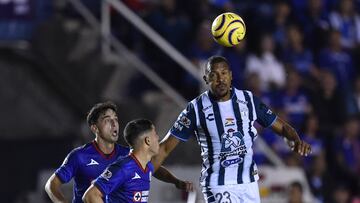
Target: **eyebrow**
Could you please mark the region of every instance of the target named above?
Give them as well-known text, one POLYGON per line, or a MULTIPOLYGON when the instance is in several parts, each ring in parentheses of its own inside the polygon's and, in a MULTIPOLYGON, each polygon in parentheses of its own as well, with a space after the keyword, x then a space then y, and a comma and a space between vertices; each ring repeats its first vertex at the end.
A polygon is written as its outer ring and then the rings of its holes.
MULTIPOLYGON (((103 119, 111 117, 110 115, 104 115, 106 116, 101 116, 100 119, 103 119)), ((115 118, 119 118, 116 116, 115 114, 115 118)))

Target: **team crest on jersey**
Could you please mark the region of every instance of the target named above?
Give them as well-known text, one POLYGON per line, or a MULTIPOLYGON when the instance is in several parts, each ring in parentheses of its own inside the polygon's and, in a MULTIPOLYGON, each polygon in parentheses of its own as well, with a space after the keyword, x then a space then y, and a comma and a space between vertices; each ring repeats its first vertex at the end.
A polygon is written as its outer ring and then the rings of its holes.
POLYGON ((234 126, 235 124, 234 120, 236 119, 232 118, 226 118, 225 121, 225 127, 234 126))
POLYGON ((240 132, 234 131, 236 130, 229 128, 221 137, 221 143, 222 143, 220 155, 221 163, 224 167, 227 167, 234 164, 242 163, 243 161, 243 157, 247 152, 243 137, 243 136, 240 132))
POLYGON ((109 181, 109 180, 112 176, 112 172, 109 170, 107 169, 101 174, 101 178, 102 176, 105 180, 109 181))
POLYGON ((190 119, 188 119, 185 115, 181 115, 181 116, 178 122, 182 125, 186 127, 187 128, 189 128, 191 123, 190 119))
POLYGON ((133 202, 147 202, 148 200, 149 191, 137 191, 132 194, 134 194, 133 197, 133 202))

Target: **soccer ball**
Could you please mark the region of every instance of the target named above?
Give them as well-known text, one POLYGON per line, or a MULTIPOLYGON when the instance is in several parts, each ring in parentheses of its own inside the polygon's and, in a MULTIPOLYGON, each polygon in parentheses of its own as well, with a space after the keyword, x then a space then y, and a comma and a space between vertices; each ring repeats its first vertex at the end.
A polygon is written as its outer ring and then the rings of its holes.
POLYGON ((246 32, 246 27, 244 22, 242 18, 238 15, 234 13, 228 12, 227 13, 223 13, 217 16, 213 22, 212 25, 211 30, 214 40, 218 43, 222 45, 227 47, 231 47, 236 45, 239 44, 244 37, 246 32))

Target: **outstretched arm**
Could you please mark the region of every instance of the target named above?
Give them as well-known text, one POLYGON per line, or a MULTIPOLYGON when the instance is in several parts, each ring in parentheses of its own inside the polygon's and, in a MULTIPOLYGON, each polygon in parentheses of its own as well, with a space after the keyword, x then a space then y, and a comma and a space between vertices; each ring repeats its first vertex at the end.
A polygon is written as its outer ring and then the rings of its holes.
POLYGON ((167 157, 173 150, 178 144, 180 141, 175 137, 170 134, 169 134, 160 142, 160 146, 159 153, 155 156, 153 157, 151 161, 154 166, 154 170, 157 171, 167 157))
POLYGON ((193 191, 193 183, 189 181, 184 181, 179 179, 163 166, 160 166, 156 172, 155 172, 154 176, 158 179, 164 182, 171 183, 175 185, 178 189, 185 190, 186 192, 193 191))
POLYGON ((281 119, 278 116, 272 126, 272 130, 278 134, 284 137, 286 141, 292 150, 303 156, 306 156, 311 153, 311 146, 307 143, 301 140, 297 133, 295 129, 286 122, 281 119))
POLYGON ((67 202, 61 190, 62 181, 58 178, 56 174, 53 174, 48 180, 45 185, 45 190, 48 195, 52 201, 52 202, 57 203, 65 203, 67 202))

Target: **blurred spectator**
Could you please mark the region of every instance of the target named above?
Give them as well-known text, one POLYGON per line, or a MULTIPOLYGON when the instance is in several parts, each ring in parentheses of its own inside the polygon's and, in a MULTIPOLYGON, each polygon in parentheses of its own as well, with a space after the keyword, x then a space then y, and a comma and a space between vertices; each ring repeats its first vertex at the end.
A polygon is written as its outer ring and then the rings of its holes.
POLYGON ((303 196, 303 188, 300 182, 296 181, 290 184, 288 194, 288 203, 304 203, 303 196))
POLYGON ((290 122, 296 129, 300 129, 303 124, 306 114, 310 113, 312 108, 307 95, 301 88, 302 80, 299 74, 295 71, 289 71, 284 90, 282 90, 278 93, 277 98, 275 104, 276 107, 283 110, 286 114, 290 122))
MULTIPOLYGON (((191 44, 187 54, 189 59, 193 62, 196 67, 198 67, 199 75, 203 76, 204 72, 203 71, 207 60, 210 56, 218 54, 219 50, 219 45, 215 43, 212 37, 211 32, 209 32, 211 24, 209 20, 204 20, 198 28, 195 39, 194 43, 191 44)), ((184 84, 182 88, 187 88, 182 92, 186 92, 186 98, 190 99, 196 96, 202 90, 203 86, 203 81, 200 82, 187 72, 183 79, 183 84, 184 84)))
POLYGON ((318 132, 319 127, 319 123, 318 119, 315 114, 309 114, 305 122, 305 127, 303 131, 300 136, 301 136, 303 140, 310 144, 312 148, 312 152, 309 156, 302 158, 304 159, 304 163, 307 169, 310 165, 310 164, 314 158, 323 154, 325 149, 324 148, 322 141, 320 138, 321 137, 318 132))
POLYGON ((348 186, 344 183, 338 183, 335 188, 333 192, 332 193, 332 199, 331 203, 349 203, 350 201, 350 194, 351 196, 348 186))
POLYGON ((278 1, 275 6, 274 18, 273 37, 276 44, 278 48, 279 49, 283 50, 286 43, 286 27, 288 24, 290 19, 289 17, 291 12, 291 8, 289 4, 285 1, 278 1))
POLYGON ((283 64, 277 59, 274 53, 275 49, 275 45, 272 37, 268 34, 262 36, 259 42, 258 46, 258 50, 256 54, 249 55, 246 61, 246 67, 245 71, 247 74, 252 73, 256 73, 260 76, 261 82, 261 89, 264 91, 281 88, 285 82, 285 73, 283 64))
POLYGON ((351 116, 352 115, 360 115, 360 76, 358 75, 355 80, 354 83, 352 91, 348 94, 346 103, 347 109, 347 114, 351 116))
POLYGON ((328 12, 325 5, 324 6, 325 0, 307 0, 307 3, 305 12, 299 12, 297 18, 303 29, 305 38, 305 42, 308 47, 312 48, 313 52, 317 53, 324 44, 325 42, 323 37, 325 33, 330 27, 328 17, 328 12))
POLYGON ((354 71, 353 63, 351 55, 343 50, 340 41, 340 32, 336 31, 337 30, 332 30, 329 34, 328 47, 322 50, 319 57, 319 65, 321 69, 325 69, 331 71, 335 76, 339 87, 345 91, 351 88, 351 82, 354 77, 355 69, 354 71))
POLYGON ((243 89, 246 81, 245 76, 245 64, 247 55, 246 44, 246 40, 244 40, 239 44, 237 45, 232 48, 225 48, 222 54, 228 60, 232 72, 232 76, 233 80, 232 79, 233 86, 239 89, 243 89))
POLYGON ((293 68, 301 74, 304 79, 317 78, 319 73, 319 72, 314 63, 313 56, 312 52, 308 49, 304 47, 303 40, 303 35, 298 26, 294 25, 290 25, 287 29, 287 44, 282 55, 283 55, 283 59, 285 64, 288 68, 293 68))
POLYGON ((314 111, 318 117, 320 129, 319 127, 319 133, 324 136, 322 140, 327 140, 332 137, 342 124, 344 120, 345 115, 345 108, 344 103, 343 96, 337 87, 337 83, 334 76, 331 72, 327 71, 322 71, 321 76, 320 85, 320 89, 312 93, 312 102, 314 111))
POLYGON ((184 51, 188 42, 190 39, 189 32, 190 34, 191 23, 188 19, 187 15, 185 15, 179 11, 176 0, 161 0, 159 8, 155 9, 151 12, 147 18, 148 23, 160 34, 170 43, 176 48, 180 50, 180 51, 184 51))
POLYGON ((338 1, 339 5, 338 8, 339 10, 331 13, 329 17, 330 19, 331 26, 337 30, 341 33, 341 44, 343 48, 350 49, 355 47, 359 45, 360 39, 360 16, 357 14, 355 9, 353 0, 340 0, 342 1, 338 1))
POLYGON ((359 119, 355 117, 351 117, 347 119, 344 125, 342 133, 337 137, 334 143, 334 149, 336 149, 336 155, 337 165, 342 169, 350 172, 356 174, 356 176, 360 176, 360 143, 359 134, 360 132, 359 119))
POLYGON ((311 162, 311 164, 308 168, 310 169, 307 172, 307 178, 310 188, 311 191, 318 203, 325 203, 329 202, 330 198, 331 189, 333 185, 333 179, 327 169, 327 164, 326 162, 324 153, 318 153, 320 154, 315 155, 311 162))

